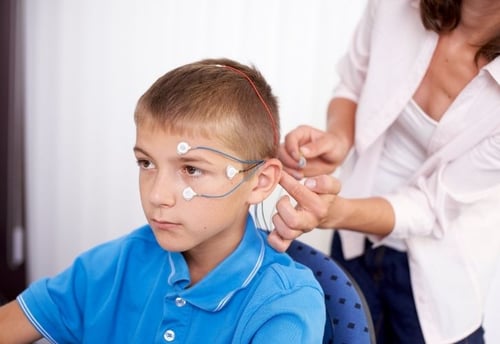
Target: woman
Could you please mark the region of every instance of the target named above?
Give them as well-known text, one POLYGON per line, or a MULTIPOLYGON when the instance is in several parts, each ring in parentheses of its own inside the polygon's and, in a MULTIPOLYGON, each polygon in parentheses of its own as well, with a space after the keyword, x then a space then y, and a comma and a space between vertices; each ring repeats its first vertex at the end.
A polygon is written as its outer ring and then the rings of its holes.
POLYGON ((314 227, 338 229, 332 244, 332 255, 344 264, 361 286, 370 306, 379 343, 483 343, 482 319, 486 294, 499 258, 500 243, 500 122, 500 2, 496 0, 370 0, 354 35, 351 46, 339 65, 340 82, 329 104, 326 131, 302 125, 287 135, 281 149, 281 159, 289 173, 297 179, 331 173, 341 166, 342 191, 336 196, 340 187, 335 179, 323 176, 306 180, 306 188, 284 175, 280 184, 299 202, 295 209, 284 199, 277 204, 278 211, 273 220, 276 229, 268 240, 278 249, 284 250, 290 240, 314 227))

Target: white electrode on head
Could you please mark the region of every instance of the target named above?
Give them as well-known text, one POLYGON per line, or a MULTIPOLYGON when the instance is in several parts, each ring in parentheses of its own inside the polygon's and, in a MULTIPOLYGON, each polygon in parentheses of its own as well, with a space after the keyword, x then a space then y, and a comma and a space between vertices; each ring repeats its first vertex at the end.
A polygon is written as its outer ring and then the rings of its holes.
POLYGON ((240 171, 238 170, 234 167, 230 165, 228 165, 226 169, 226 175, 228 178, 228 179, 232 180, 240 171))
POLYGON ((177 146, 177 154, 179 155, 183 155, 187 153, 191 148, 189 144, 185 142, 180 142, 177 146))
POLYGON ((197 196, 197 194, 191 187, 187 187, 183 190, 182 194, 183 198, 187 201, 188 201, 197 196))

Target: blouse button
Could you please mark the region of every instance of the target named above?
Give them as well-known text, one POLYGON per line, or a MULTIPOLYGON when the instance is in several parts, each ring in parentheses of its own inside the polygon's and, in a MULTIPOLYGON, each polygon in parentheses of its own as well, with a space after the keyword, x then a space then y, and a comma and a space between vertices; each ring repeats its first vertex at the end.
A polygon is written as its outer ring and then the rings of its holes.
POLYGON ((170 342, 171 342, 175 340, 175 333, 174 331, 169 329, 170 330, 166 330, 163 337, 164 337, 165 341, 170 342))
POLYGON ((175 300, 175 303, 177 307, 181 307, 185 306, 186 302, 183 298, 179 297, 178 296, 175 300))

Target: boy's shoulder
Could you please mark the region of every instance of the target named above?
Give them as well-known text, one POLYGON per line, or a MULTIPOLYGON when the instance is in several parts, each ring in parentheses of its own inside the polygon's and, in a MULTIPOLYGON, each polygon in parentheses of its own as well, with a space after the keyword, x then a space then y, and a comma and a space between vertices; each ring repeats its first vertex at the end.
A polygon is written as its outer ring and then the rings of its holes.
POLYGON ((322 293, 322 289, 310 268, 300 263, 295 261, 286 253, 278 252, 268 245, 266 246, 266 258, 261 271, 263 278, 277 285, 281 285, 285 289, 290 289, 306 287, 310 287, 318 290, 322 293))
POLYGON ((323 290, 311 270, 307 267, 295 261, 288 254, 275 251, 266 241, 263 263, 253 281, 248 287, 245 311, 240 320, 242 324, 267 323, 269 319, 276 319, 284 314, 288 315, 287 324, 294 319, 299 321, 309 334, 314 333, 320 337, 324 325, 325 306, 323 290))
POLYGON ((319 283, 310 268, 294 260, 286 253, 278 252, 267 243, 267 237, 268 233, 262 230, 258 230, 263 238, 265 243, 265 250, 262 264, 256 276, 256 282, 254 287, 260 290, 259 294, 263 296, 267 294, 270 298, 274 294, 280 293, 287 294, 297 293, 299 290, 310 289, 310 292, 319 295, 323 296, 323 291, 319 283))

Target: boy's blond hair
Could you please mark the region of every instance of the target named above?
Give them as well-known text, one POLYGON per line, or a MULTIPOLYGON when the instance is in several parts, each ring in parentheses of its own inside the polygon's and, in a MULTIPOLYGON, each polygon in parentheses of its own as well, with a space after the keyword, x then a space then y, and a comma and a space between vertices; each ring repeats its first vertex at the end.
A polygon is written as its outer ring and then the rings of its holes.
POLYGON ((137 105, 134 118, 137 126, 147 124, 171 132, 201 135, 207 138, 215 138, 232 150, 240 154, 242 159, 260 159, 276 157, 279 143, 279 118, 277 100, 267 82, 255 67, 249 67, 228 59, 207 59, 176 68, 158 79, 140 98, 137 105))

